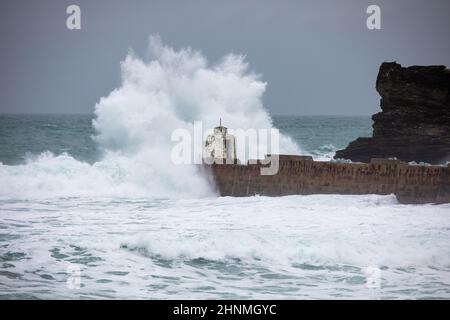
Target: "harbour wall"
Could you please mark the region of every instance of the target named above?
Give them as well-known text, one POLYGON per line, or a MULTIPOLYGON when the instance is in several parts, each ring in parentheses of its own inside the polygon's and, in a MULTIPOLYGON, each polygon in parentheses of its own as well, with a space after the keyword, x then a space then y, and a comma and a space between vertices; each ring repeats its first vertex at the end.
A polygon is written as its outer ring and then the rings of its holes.
POLYGON ((241 197, 257 195, 273 196, 322 194, 344 194, 348 195, 369 194, 377 194, 382 195, 395 194, 400 203, 409 204, 438 203, 450 203, 450 164, 446 166, 412 165, 397 160, 373 159, 368 163, 346 163, 313 161, 312 157, 279 155, 279 171, 274 175, 261 175, 261 167, 268 167, 260 162, 245 165, 235 164, 215 164, 203 166, 212 182, 221 196, 228 196, 241 197))

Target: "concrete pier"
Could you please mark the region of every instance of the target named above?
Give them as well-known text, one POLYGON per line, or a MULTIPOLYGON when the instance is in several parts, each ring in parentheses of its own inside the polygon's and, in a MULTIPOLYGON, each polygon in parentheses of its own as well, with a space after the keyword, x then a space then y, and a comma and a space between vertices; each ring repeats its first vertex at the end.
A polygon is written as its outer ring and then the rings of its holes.
POLYGON ((264 165, 260 163, 243 165, 237 164, 220 164, 204 165, 203 169, 217 189, 218 193, 223 196, 230 196, 241 197, 257 195, 272 196, 322 194, 346 194, 350 195, 365 194, 377 194, 382 195, 395 194, 399 202, 404 204, 443 203, 450 203, 450 166, 411 165, 397 160, 372 159, 370 163, 346 163, 313 161, 312 157, 279 155, 279 172, 274 175, 261 175, 261 169, 264 165))

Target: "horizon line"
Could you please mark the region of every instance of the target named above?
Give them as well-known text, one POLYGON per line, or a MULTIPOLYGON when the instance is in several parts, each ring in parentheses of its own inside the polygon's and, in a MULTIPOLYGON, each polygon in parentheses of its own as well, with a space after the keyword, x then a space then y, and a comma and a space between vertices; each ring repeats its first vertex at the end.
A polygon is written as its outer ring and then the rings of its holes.
MULTIPOLYGON (((326 117, 324 116, 331 117, 370 117, 374 114, 301 114, 291 113, 273 114, 269 112, 270 116, 272 117, 295 116, 309 116, 326 117)), ((18 116, 23 115, 90 115, 95 116, 95 113, 82 112, 76 113, 78 112, 67 112, 65 113, 53 112, 0 112, 0 116, 7 115, 14 115, 18 116)))

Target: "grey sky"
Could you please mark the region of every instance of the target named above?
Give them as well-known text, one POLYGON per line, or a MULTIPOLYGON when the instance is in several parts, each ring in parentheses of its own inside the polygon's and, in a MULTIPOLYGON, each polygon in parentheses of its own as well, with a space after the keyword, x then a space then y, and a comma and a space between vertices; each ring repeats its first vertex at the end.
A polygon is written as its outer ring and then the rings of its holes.
POLYGON ((139 55, 144 55, 150 34, 159 33, 164 42, 177 48, 188 46, 201 50, 211 62, 230 52, 245 54, 252 69, 261 75, 268 85, 263 102, 272 114, 327 115, 367 115, 379 111, 379 97, 374 88, 379 65, 384 61, 396 61, 404 65, 450 64, 450 0, 399 0, 269 1, 253 0, 149 1, 89 0, 85 1, 45 0, 3 0, 0 5, 0 112, 15 113, 91 113, 97 101, 119 85, 120 77, 119 63, 131 48, 139 55), (82 30, 72 32, 66 28, 66 7, 70 4, 79 4, 82 12, 82 30), (369 31, 366 27, 366 9, 369 4, 378 4, 382 11, 382 30, 369 31))

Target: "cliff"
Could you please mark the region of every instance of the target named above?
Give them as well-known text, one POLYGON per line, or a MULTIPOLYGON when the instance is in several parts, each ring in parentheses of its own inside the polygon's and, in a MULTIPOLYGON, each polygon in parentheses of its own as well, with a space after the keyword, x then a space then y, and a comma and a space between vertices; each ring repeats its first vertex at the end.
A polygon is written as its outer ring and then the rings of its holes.
POLYGON ((406 68, 394 62, 392 63, 383 63, 380 68, 376 84, 376 88, 381 97, 381 112, 372 116, 373 122, 373 137, 367 138, 360 138, 350 143, 347 148, 336 152, 335 159, 346 159, 359 162, 369 162, 371 158, 396 158, 400 160, 422 162, 433 164, 440 164, 450 160, 450 71, 444 66, 414 66, 406 68))
POLYGON ((400 203, 410 204, 431 203, 450 203, 450 166, 426 166, 412 165, 396 160, 374 159, 369 163, 342 163, 313 161, 311 157, 293 156, 281 156, 279 158, 279 171, 274 175, 261 175, 260 170, 263 165, 259 163, 246 165, 232 164, 223 164, 203 165, 201 170, 206 170, 212 182, 216 187, 221 196, 234 196, 238 197, 258 195, 270 196, 324 194, 378 194, 382 195, 395 194, 400 203))

